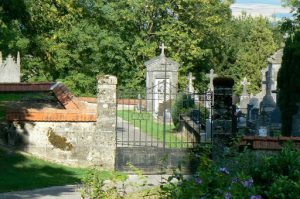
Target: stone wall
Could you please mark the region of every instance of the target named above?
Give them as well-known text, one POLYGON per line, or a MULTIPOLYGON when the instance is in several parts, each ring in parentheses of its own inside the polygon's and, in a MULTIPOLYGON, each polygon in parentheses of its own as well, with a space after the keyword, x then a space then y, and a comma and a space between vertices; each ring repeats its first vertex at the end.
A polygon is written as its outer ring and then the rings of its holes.
POLYGON ((85 166, 98 165, 99 163, 93 157, 94 153, 91 144, 94 138, 93 135, 96 130, 96 122, 13 122, 11 123, 6 123, 7 127, 6 130, 2 130, 1 133, 2 142, 18 149, 29 153, 41 158, 73 166, 85 166))
POLYGON ((39 110, 27 109, 16 112, 8 112, 6 116, 7 121, 0 124, 0 144, 12 146, 41 158, 69 165, 85 167, 86 166, 99 166, 105 169, 115 170, 116 140, 116 110, 117 106, 116 91, 117 78, 113 76, 102 76, 98 78, 98 86, 97 109, 96 105, 83 102, 76 98, 61 84, 56 84, 51 88, 65 109, 43 109, 39 110))

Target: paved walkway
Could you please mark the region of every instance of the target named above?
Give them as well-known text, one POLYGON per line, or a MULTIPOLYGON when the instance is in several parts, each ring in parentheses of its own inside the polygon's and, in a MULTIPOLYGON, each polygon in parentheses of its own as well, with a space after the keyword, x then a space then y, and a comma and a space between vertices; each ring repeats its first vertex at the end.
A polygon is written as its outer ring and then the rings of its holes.
MULTIPOLYGON (((52 187, 33 190, 27 191, 22 191, 5 193, 1 193, 0 195, 0 199, 81 199, 80 189, 80 185, 68 185, 66 186, 58 186, 52 187)), ((153 186, 157 186, 161 184, 161 182, 165 182, 166 180, 169 176, 167 175, 162 176, 160 175, 149 175, 145 176, 144 175, 145 179, 140 179, 139 176, 134 175, 130 175, 125 183, 126 191, 127 193, 134 192, 149 188, 153 186), (146 182, 146 186, 138 186, 140 183, 140 185, 144 183, 145 182, 146 182)), ((122 186, 124 185, 120 184, 116 186, 119 187, 124 187, 122 186)))
MULTIPOLYGON (((147 135, 146 133, 141 131, 140 128, 136 127, 127 121, 122 119, 123 118, 119 117, 117 119, 117 146, 119 147, 138 146, 150 146, 161 147, 163 146, 162 142, 159 141, 151 136, 147 135)), ((136 126, 140 126, 139 122, 137 122, 136 126)), ((151 125, 151 122, 150 124, 147 125, 151 125)))
POLYGON ((81 199, 80 193, 79 190, 79 186, 73 185, 68 185, 66 186, 59 186, 46 188, 33 190, 29 191, 22 191, 16 192, 4 193, 0 194, 0 199, 81 199))

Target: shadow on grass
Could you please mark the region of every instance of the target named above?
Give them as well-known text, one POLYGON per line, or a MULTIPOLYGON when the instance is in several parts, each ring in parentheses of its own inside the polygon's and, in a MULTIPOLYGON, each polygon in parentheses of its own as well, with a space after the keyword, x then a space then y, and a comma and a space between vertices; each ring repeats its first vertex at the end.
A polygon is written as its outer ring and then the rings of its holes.
POLYGON ((45 161, 29 156, 11 152, 5 152, 0 150, 0 192, 6 192, 35 189, 52 186, 57 186, 69 184, 75 184, 80 182, 83 175, 85 174, 86 170, 77 168, 72 168, 63 166, 45 161))

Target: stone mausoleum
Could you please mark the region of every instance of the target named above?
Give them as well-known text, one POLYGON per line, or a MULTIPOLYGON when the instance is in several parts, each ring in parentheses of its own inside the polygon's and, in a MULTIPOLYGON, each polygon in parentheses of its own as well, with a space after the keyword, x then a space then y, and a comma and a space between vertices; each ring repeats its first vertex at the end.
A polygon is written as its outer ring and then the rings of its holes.
POLYGON ((175 98, 177 92, 178 76, 178 72, 179 64, 171 59, 166 57, 164 51, 166 47, 163 43, 161 47, 161 54, 158 56, 144 63, 147 70, 146 74, 147 104, 147 111, 152 112, 157 115, 159 111, 159 106, 165 101, 164 97, 166 97, 166 101, 169 101, 175 98), (166 93, 166 96, 163 95, 166 93))
POLYGON ((2 54, 0 51, 0 83, 17 83, 21 81, 21 77, 20 70, 21 66, 20 61, 20 55, 18 52, 16 61, 10 54, 4 61, 2 58, 2 54))

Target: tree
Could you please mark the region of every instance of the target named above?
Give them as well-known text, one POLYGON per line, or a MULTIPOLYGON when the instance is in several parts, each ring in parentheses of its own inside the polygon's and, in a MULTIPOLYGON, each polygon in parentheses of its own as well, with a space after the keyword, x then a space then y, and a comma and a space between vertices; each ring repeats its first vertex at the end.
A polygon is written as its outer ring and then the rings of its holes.
POLYGON ((285 47, 284 49, 282 65, 279 71, 278 78, 279 97, 278 101, 282 116, 282 131, 283 135, 289 136, 293 134, 292 129, 293 115, 299 111, 300 93, 300 82, 299 78, 300 72, 300 66, 299 62, 300 58, 300 27, 299 29, 300 21, 300 1, 286 1, 290 5, 294 6, 294 19, 288 19, 283 23, 282 28, 289 36, 286 41, 285 47))
POLYGON ((120 86, 130 89, 145 88, 145 71, 144 62, 159 54, 158 45, 163 42, 169 47, 165 54, 180 63, 179 80, 179 86, 184 89, 188 81, 186 77, 189 72, 193 72, 196 77, 196 87, 201 91, 207 88, 205 75, 212 67, 220 74, 233 75, 238 82, 246 73, 251 73, 250 80, 252 84, 250 88, 252 92, 257 92, 261 66, 265 65, 265 58, 275 49, 274 38, 266 20, 247 17, 240 19, 231 19, 230 5, 233 1, 209 0, 135 0, 113 1, 101 0, 13 0, 0 2, 0 31, 5 35, 0 37, 0 46, 6 54, 21 51, 23 80, 28 81, 63 81, 76 95, 92 95, 96 93, 96 76, 100 73, 116 75, 120 86))
POLYGON ((278 47, 278 42, 275 41, 275 36, 270 23, 264 17, 253 17, 246 15, 242 15, 241 17, 232 19, 226 30, 228 37, 224 39, 224 56, 226 59, 223 64, 218 69, 219 73, 233 77, 236 83, 235 88, 236 92, 240 93, 242 89, 240 83, 245 76, 251 83, 248 92, 255 93, 259 92, 261 83, 261 69, 267 67, 267 59, 278 47))
POLYGON ((279 105, 282 115, 283 120, 282 123, 282 129, 283 135, 290 136, 292 132, 292 127, 293 115, 297 113, 300 107, 296 104, 300 102, 300 82, 299 78, 300 72, 300 66, 299 62, 300 58, 300 32, 298 29, 293 36, 287 39, 286 44, 284 50, 283 60, 282 65, 279 71, 278 80, 278 87, 280 91, 279 94, 279 105))
POLYGON ((13 0, 0 4, 3 12, 9 12, 9 15, 0 15, 11 32, 7 33, 10 39, 0 38, 0 46, 10 52, 21 51, 23 71, 23 79, 27 81, 54 81, 59 80, 67 84, 77 94, 90 95, 96 93, 96 74, 101 73, 108 73, 117 76, 121 87, 132 88, 143 87, 145 74, 144 62, 159 54, 158 44, 165 42, 169 47, 167 55, 180 63, 180 85, 184 87, 186 80, 185 76, 191 71, 198 75, 197 82, 202 81, 203 74, 215 66, 216 60, 215 56, 220 51, 222 32, 221 27, 231 16, 229 1, 211 0, 206 1, 190 0, 180 0, 176 1, 170 0, 134 0, 117 1, 95 0, 13 0), (18 5, 22 5, 19 9, 18 5))

